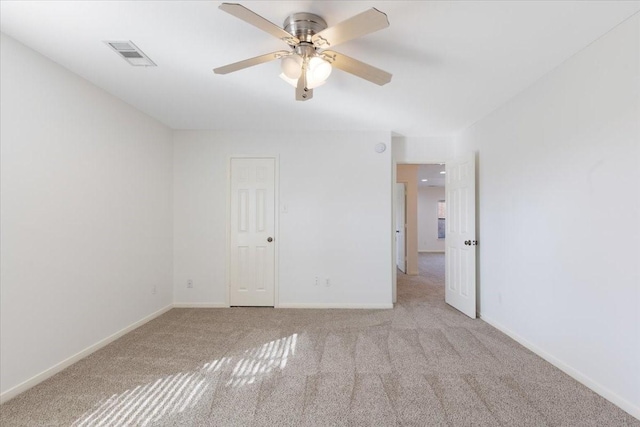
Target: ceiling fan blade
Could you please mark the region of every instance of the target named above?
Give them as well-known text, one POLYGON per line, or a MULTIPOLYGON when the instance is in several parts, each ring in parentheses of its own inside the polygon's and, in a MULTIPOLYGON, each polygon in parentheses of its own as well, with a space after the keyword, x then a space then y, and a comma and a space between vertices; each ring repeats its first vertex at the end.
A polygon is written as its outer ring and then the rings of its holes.
POLYGON ((300 43, 300 40, 283 29, 243 6, 239 4, 229 3, 223 3, 218 7, 222 10, 278 38, 282 40, 289 45, 294 46, 300 43))
POLYGON ((213 69, 214 73, 219 74, 226 74, 246 68, 257 65, 287 56, 292 53, 289 51, 277 51, 266 54, 227 65, 213 69))
POLYGON ((296 101, 305 101, 313 98, 313 89, 307 88, 307 73, 306 69, 307 67, 305 62, 302 68, 301 74, 298 80, 298 83, 296 89, 296 101))
POLYGON ((386 14, 372 7, 371 9, 354 16, 331 27, 325 29, 313 35, 312 41, 315 46, 322 49, 332 47, 352 39, 380 30, 389 26, 389 22, 386 14))
POLYGON ((341 70, 352 74, 358 77, 365 79, 381 86, 391 81, 392 74, 377 68, 370 65, 334 51, 323 51, 322 55, 332 66, 341 70))

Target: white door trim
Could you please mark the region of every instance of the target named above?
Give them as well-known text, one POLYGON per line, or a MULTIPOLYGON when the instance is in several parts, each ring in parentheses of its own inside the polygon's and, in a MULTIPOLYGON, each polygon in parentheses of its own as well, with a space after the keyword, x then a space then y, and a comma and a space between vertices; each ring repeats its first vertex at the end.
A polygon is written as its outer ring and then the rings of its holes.
POLYGON ((231 240, 231 169, 232 159, 274 159, 275 165, 274 190, 274 260, 274 308, 280 307, 279 300, 279 242, 280 238, 279 229, 279 214, 280 210, 279 197, 279 156, 273 154, 255 155, 238 154, 227 157, 226 200, 226 228, 225 251, 225 290, 226 296, 225 301, 226 307, 230 307, 230 284, 231 258, 230 254, 231 240))
POLYGON ((392 304, 396 304, 397 300, 397 243, 395 235, 396 225, 396 207, 395 203, 396 197, 397 166, 395 156, 392 157, 392 172, 391 195, 391 246, 391 270, 392 274, 391 278, 392 282, 392 304))
POLYGON ((396 241, 395 249, 396 247, 396 254, 399 248, 397 240, 398 236, 397 223, 399 219, 398 216, 398 201, 397 199, 399 195, 398 192, 399 188, 398 185, 402 185, 404 194, 403 210, 404 214, 404 219, 402 222, 402 228, 403 246, 404 244, 403 253, 403 265, 402 269, 398 264, 396 255, 396 267, 400 269, 404 274, 407 274, 407 192, 408 182, 404 181, 397 181, 396 184, 394 205, 395 211, 396 233, 395 237, 396 241))

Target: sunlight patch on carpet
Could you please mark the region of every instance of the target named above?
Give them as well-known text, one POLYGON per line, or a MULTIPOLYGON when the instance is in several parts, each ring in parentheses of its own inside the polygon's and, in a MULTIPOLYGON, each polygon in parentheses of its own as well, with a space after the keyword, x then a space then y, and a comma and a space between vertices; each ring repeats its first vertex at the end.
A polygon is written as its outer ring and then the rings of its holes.
POLYGON ((195 406, 208 387, 205 377, 199 372, 188 372, 175 374, 159 379, 152 383, 135 387, 120 394, 112 396, 101 404, 96 410, 84 415, 72 425, 79 427, 86 426, 134 425, 144 426, 167 415, 179 413, 195 406))
POLYGON ((295 349, 297 342, 297 333, 293 335, 268 342, 260 346, 245 351, 244 355, 236 364, 232 372, 231 378, 226 385, 233 387, 238 387, 254 383, 260 376, 265 375, 276 369, 284 369, 290 356, 295 355, 295 349))
POLYGON ((207 375, 219 371, 226 365, 235 364, 229 380, 224 386, 229 387, 239 387, 253 383, 262 376, 267 375, 275 369, 282 369, 286 367, 288 358, 294 355, 297 341, 297 333, 293 335, 268 342, 262 345, 246 350, 240 358, 226 357, 205 363, 201 368, 195 371, 174 374, 114 395, 100 402, 95 409, 88 411, 72 424, 76 427, 95 426, 133 425, 146 426, 167 416, 175 415, 196 406, 209 386, 207 375))

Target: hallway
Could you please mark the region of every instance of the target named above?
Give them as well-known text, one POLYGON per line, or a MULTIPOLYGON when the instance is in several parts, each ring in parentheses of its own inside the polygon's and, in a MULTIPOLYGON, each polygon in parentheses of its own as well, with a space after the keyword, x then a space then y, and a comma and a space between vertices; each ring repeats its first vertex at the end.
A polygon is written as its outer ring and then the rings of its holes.
POLYGON ((445 277, 445 257, 444 253, 419 253, 418 260, 419 276, 410 276, 405 274, 398 270, 398 304, 415 305, 420 302, 444 303, 445 277))

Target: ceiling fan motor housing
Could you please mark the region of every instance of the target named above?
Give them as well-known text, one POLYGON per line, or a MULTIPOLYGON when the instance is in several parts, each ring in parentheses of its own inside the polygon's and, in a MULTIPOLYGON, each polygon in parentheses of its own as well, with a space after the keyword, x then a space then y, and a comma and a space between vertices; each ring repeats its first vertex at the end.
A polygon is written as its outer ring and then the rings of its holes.
POLYGON ((327 23, 319 16, 311 13, 303 12, 295 13, 289 16, 284 22, 284 30, 296 37, 302 42, 312 43, 312 36, 317 33, 327 28, 327 23))

